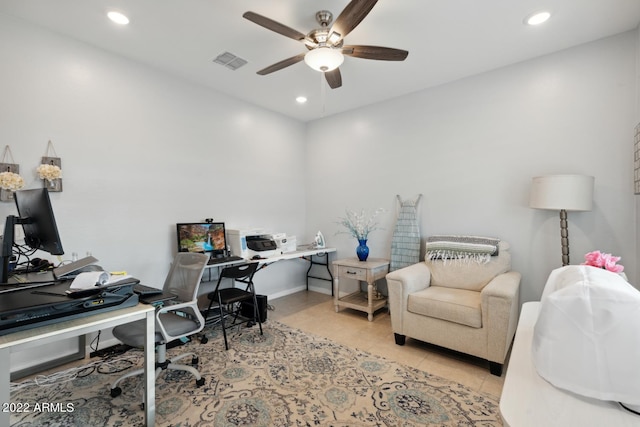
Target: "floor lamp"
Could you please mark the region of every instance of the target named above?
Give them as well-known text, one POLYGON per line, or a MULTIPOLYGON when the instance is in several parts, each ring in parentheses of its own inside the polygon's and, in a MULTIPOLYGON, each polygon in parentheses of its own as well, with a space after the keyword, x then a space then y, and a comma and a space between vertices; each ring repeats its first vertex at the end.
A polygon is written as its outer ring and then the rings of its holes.
POLYGON ((546 176, 534 177, 532 181, 529 207, 538 209, 555 210, 560 210, 561 243, 562 247, 562 266, 569 265, 569 243, 567 221, 567 211, 590 211, 592 208, 594 181, 594 177, 581 175, 550 175, 546 176))

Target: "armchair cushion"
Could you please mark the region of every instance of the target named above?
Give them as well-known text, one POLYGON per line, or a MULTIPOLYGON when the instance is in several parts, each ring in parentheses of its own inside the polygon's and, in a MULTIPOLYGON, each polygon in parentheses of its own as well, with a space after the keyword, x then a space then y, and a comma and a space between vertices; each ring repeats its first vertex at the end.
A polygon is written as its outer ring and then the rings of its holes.
POLYGON ((452 288, 436 286, 432 286, 422 291, 414 293, 409 295, 407 308, 409 312, 440 319, 476 328, 482 327, 481 294, 478 292, 452 288))

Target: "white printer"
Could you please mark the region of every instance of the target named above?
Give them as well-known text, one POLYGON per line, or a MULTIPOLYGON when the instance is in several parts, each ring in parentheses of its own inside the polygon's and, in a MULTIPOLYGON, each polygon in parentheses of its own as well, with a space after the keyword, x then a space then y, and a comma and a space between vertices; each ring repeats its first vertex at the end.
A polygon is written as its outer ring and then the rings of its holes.
POLYGON ((295 236, 287 238, 285 233, 270 234, 261 229, 248 229, 244 230, 236 229, 227 229, 227 236, 232 254, 249 260, 255 256, 262 258, 268 258, 272 256, 295 251, 296 249, 296 241, 295 236))
POLYGON ((227 234, 232 254, 246 259, 250 259, 257 255, 261 258, 266 258, 278 254, 276 243, 272 240, 260 229, 250 229, 246 230, 232 229, 227 229, 227 234))

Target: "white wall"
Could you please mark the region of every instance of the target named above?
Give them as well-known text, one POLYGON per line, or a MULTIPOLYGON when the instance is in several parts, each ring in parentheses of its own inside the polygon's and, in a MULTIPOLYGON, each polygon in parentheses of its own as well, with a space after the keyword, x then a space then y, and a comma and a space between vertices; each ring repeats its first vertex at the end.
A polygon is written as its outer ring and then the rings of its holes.
POLYGON ((388 257, 397 208, 395 194, 409 199, 423 193, 420 205, 421 236, 447 233, 495 236, 512 243, 513 269, 522 272, 522 301, 538 299, 550 270, 561 265, 559 212, 534 210, 527 207, 531 177, 546 174, 586 174, 595 176, 594 211, 569 213, 569 232, 572 263, 581 263, 585 253, 596 249, 620 255, 631 280, 635 284, 636 259, 635 242, 635 203, 633 193, 633 131, 635 124, 635 48, 637 35, 634 31, 371 106, 313 122, 309 126, 307 160, 310 168, 307 195, 308 229, 322 229, 329 244, 338 248, 338 257, 354 256, 356 241, 346 235, 336 235, 336 219, 344 214, 345 206, 352 209, 384 207, 387 211, 381 222, 385 230, 371 233, 369 241, 372 256, 388 257))
MULTIPOLYGON (((169 264, 176 250, 175 223, 202 220, 209 217, 227 222, 227 228, 260 227, 305 238, 305 191, 303 179, 305 154, 304 125, 296 121, 178 79, 90 46, 25 25, 0 15, 0 50, 3 60, 0 69, 0 142, 9 145, 29 188, 42 186, 34 173, 50 139, 62 160, 64 192, 51 195, 67 259, 74 251, 83 257, 89 250, 107 269, 126 270, 146 283, 162 285, 169 264)), ((285 269, 274 266, 260 276, 261 292, 273 294, 304 284, 303 266, 285 269)), ((16 212, 12 203, 1 203, 0 217, 16 212)))

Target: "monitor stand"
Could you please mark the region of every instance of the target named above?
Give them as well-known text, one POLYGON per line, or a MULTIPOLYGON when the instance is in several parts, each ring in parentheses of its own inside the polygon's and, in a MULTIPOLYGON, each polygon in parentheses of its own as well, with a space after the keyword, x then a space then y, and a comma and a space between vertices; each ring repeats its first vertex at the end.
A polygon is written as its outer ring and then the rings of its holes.
POLYGON ((15 230, 15 225, 32 223, 31 218, 20 218, 10 214, 6 219, 5 224, 4 235, 2 236, 1 251, 0 255, 2 260, 2 264, 0 272, 0 283, 4 284, 8 284, 10 262, 13 255, 14 236, 15 230))

